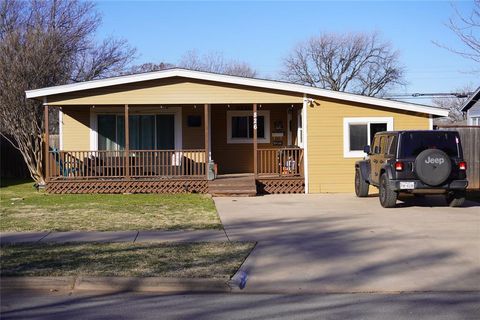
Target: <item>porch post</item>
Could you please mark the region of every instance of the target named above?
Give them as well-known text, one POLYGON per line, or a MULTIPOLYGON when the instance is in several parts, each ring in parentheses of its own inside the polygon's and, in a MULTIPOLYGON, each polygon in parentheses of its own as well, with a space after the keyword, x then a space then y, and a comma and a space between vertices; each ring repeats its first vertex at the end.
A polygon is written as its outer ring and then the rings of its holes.
POLYGON ((45 176, 44 178, 47 183, 50 177, 49 145, 49 109, 47 104, 45 102, 44 107, 44 124, 45 132, 44 139, 45 139, 44 144, 45 170, 44 169, 45 176))
POLYGON ((210 131, 209 124, 209 106, 208 104, 204 104, 204 133, 205 161, 205 173, 207 181, 208 179, 208 174, 210 157, 209 152, 209 129, 210 131))
POLYGON ((130 177, 130 173, 129 166, 130 168, 129 157, 129 109, 128 104, 125 104, 124 109, 124 119, 125 143, 125 177, 128 178, 130 177))
POLYGON ((254 176, 256 179, 258 172, 258 167, 257 169, 258 164, 257 153, 257 130, 258 126, 257 121, 257 105, 255 102, 253 105, 253 143, 254 163, 254 176))

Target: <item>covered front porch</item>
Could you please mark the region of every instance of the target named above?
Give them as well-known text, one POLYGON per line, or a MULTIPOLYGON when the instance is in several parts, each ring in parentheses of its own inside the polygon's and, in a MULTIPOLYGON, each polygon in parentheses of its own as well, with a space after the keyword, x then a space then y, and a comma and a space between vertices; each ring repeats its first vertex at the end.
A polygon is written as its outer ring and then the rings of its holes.
MULTIPOLYGON (((229 104, 175 104, 87 105, 62 105, 60 113, 60 147, 55 149, 45 144, 47 191, 54 193, 173 193, 186 192, 209 193, 216 178, 230 175, 248 175, 252 177, 257 193, 303 193, 305 184, 302 122, 302 103, 255 103, 251 104, 233 103, 229 104)), ((46 130, 48 136, 48 102, 44 106, 46 130)))

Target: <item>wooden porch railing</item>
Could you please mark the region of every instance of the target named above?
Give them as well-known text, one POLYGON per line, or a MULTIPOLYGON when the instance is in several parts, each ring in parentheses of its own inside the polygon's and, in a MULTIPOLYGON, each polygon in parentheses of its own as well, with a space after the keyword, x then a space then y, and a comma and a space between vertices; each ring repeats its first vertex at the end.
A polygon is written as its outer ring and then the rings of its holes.
POLYGON ((134 178, 179 177, 191 177, 198 178, 205 177, 207 164, 205 150, 200 149, 196 150, 130 150, 127 158, 126 151, 50 151, 50 178, 59 179, 123 178, 127 176, 134 178))
POLYGON ((270 148, 266 149, 257 149, 258 163, 258 169, 257 176, 295 176, 304 177, 304 169, 303 165, 304 153, 303 149, 299 148, 270 148))

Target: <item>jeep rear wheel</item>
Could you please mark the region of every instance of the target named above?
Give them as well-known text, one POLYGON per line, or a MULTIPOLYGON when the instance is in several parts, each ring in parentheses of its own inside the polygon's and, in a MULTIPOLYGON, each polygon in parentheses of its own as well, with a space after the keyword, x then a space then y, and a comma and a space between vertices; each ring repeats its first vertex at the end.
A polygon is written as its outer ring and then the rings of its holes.
POLYGON ((387 175, 388 174, 383 173, 380 178, 379 192, 379 196, 380 204, 385 208, 391 208, 395 207, 398 196, 398 193, 391 189, 389 185, 389 179, 387 175))
POLYGON ((463 204, 465 200, 466 196, 466 192, 464 191, 457 191, 455 192, 451 192, 447 193, 446 197, 446 201, 449 206, 452 207, 461 207, 463 204))
POLYGON ((364 180, 362 176, 359 168, 355 168, 355 192, 357 197, 367 197, 368 195, 369 188, 369 184, 364 180))

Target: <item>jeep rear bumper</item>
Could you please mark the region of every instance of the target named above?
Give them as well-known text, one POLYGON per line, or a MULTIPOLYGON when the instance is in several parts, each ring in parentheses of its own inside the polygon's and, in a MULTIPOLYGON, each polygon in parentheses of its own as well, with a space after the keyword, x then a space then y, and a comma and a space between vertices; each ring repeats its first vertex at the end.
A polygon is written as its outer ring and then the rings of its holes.
POLYGON ((432 192, 437 192, 442 190, 446 191, 453 190, 465 190, 468 185, 468 180, 454 180, 439 186, 431 186, 426 184, 419 180, 390 180, 390 188, 395 191, 400 191, 409 192, 417 190, 421 190, 427 192, 428 190, 432 190, 432 192), (401 184, 401 182, 414 182, 414 188, 404 188, 401 184))

